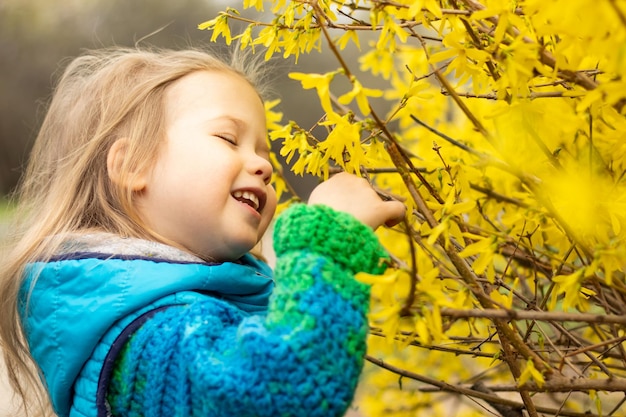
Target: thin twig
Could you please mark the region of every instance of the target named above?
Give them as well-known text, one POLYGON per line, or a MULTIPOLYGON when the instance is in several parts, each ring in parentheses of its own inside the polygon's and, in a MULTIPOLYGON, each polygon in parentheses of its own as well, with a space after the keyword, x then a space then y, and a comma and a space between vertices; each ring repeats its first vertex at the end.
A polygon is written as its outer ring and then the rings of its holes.
POLYGON ((408 294, 404 304, 400 312, 400 316, 408 316, 412 315, 411 309, 415 301, 415 295, 418 277, 415 243, 410 232, 410 226, 406 217, 403 220, 403 225, 406 231, 407 238, 409 245, 409 252, 411 260, 410 285, 408 294))
POLYGON ((441 315, 453 318, 483 318, 496 319, 519 320, 530 320, 560 322, 578 322, 608 324, 619 324, 626 325, 626 315, 612 315, 581 313, 550 312, 542 311, 517 310, 509 309, 482 309, 460 310, 445 308, 441 310, 441 315))
MULTIPOLYGON (((567 95, 561 91, 535 92, 531 92, 527 95, 519 95, 515 98, 524 99, 532 99, 530 100, 545 98, 574 98, 577 96, 571 95, 567 95)), ((456 92, 457 95, 464 98, 471 98, 493 100, 501 100, 496 93, 484 94, 477 94, 466 92, 456 92)), ((452 95, 446 90, 442 90, 442 95, 452 95)))
MULTIPOLYGON (((525 404, 515 401, 506 399, 493 394, 489 394, 461 386, 454 385, 408 371, 390 364, 380 359, 374 357, 366 354, 365 359, 370 362, 380 367, 388 370, 396 374, 437 387, 443 392, 450 392, 480 399, 513 407, 523 408, 525 404)), ((600 417, 592 413, 581 413, 565 410, 560 415, 566 417, 600 417)), ((555 414, 556 410, 548 407, 537 406, 536 409, 539 413, 555 414)))

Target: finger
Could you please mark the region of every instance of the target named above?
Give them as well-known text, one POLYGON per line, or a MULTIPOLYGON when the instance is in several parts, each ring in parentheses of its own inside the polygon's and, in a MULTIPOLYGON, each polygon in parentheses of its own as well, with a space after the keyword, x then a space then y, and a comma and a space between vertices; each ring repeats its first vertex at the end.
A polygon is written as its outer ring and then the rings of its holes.
POLYGON ((394 226, 399 223, 404 219, 406 212, 406 206, 402 203, 398 201, 387 201, 383 203, 386 211, 386 219, 384 223, 386 226, 390 227, 394 226))
POLYGON ((372 187, 379 197, 384 201, 398 201, 402 202, 406 201, 406 198, 402 196, 394 194, 391 193, 386 190, 382 190, 373 186, 372 187))

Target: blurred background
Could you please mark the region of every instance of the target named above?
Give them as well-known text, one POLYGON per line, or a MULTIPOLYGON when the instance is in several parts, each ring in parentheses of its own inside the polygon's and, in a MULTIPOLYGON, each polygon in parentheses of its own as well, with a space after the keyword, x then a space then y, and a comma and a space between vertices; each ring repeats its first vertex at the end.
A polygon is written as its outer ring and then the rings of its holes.
MULTIPOLYGON (((116 45, 131 46, 137 43, 164 47, 183 48, 187 46, 199 46, 210 43, 211 32, 196 29, 199 24, 216 16, 219 11, 232 7, 253 18, 263 18, 255 9, 244 11, 240 0, 0 0, 0 144, 0 206, 17 183, 40 124, 43 119, 53 83, 69 58, 77 55, 84 49, 116 45)), ((294 70, 294 61, 279 58, 272 62, 272 82, 275 92, 283 100, 279 110, 284 111, 284 120, 295 119, 304 127, 313 125, 322 114, 314 92, 301 90, 298 82, 288 79, 287 73, 294 70)), ((326 72, 338 66, 332 57, 314 52, 309 56, 301 56, 298 63, 298 71, 326 72)), ((316 180, 305 178, 296 180, 305 195, 316 180)), ((239 33, 242 29, 234 21, 231 27, 233 34, 239 33)))

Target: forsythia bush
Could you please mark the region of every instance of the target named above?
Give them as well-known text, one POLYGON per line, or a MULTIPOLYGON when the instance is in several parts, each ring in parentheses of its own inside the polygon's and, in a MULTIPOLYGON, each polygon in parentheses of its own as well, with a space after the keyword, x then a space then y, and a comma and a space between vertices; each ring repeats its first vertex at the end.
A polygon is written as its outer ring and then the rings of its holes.
MULTIPOLYGON (((385 197, 401 199, 409 208, 405 223, 378 233, 393 257, 394 265, 384 277, 359 276, 363 281, 374 283, 368 361, 357 402, 363 416, 483 416, 594 416, 625 415, 619 410, 626 397, 626 281, 626 0, 273 0, 243 0, 242 8, 273 13, 257 20, 245 18, 232 7, 199 26, 228 42, 238 37, 242 49, 263 45, 266 59, 278 54, 287 57, 324 49, 336 57, 336 70, 322 74, 292 72, 290 77, 301 82, 303 89, 316 89, 321 104, 318 126, 300 126, 297 121, 284 122, 269 102, 270 139, 282 143, 280 152, 296 174, 310 173, 323 179, 341 169, 366 177, 385 197), (361 50, 358 62, 344 58, 348 44, 361 50), (228 26, 236 20, 246 22, 247 28, 235 37, 228 26), (320 125, 328 132, 324 138, 311 134, 320 125)), ((278 169, 275 180, 278 193, 290 192, 278 169)))

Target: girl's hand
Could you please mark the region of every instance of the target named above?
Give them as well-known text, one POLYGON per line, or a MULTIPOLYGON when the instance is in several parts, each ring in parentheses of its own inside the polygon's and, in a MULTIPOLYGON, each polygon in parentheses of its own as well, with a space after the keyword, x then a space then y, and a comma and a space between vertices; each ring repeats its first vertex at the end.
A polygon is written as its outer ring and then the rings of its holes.
POLYGON ((405 205, 398 201, 383 201, 371 186, 365 179, 344 172, 333 176, 329 180, 322 183, 313 190, 308 201, 309 204, 323 204, 336 210, 349 213, 374 230, 383 224, 390 226, 397 224, 403 219, 406 209, 405 205))

